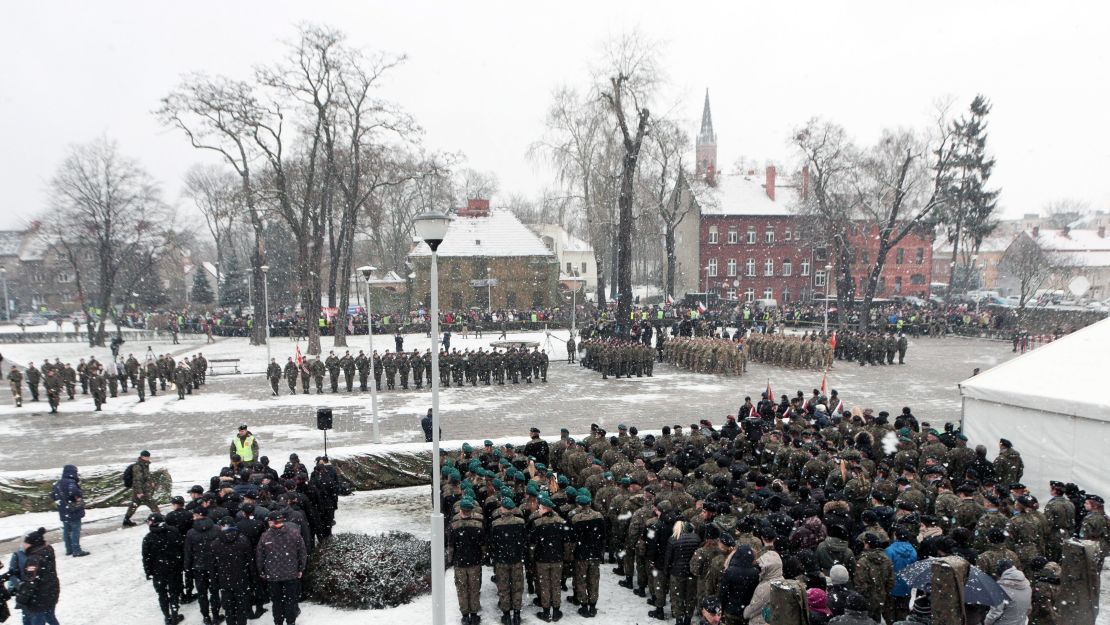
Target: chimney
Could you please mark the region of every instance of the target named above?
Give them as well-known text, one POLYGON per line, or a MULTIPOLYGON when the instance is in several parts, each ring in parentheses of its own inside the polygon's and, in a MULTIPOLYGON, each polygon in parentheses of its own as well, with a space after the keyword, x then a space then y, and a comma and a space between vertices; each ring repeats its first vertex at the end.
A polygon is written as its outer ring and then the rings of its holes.
POLYGON ((1105 226, 1099 226, 1097 232, 1099 238, 1105 238, 1106 230, 1105 226))
POLYGON ((773 165, 766 166, 766 182, 765 186, 767 195, 772 201, 775 201, 775 191, 776 169, 773 165))
POLYGON ((809 173, 808 164, 803 166, 802 173, 801 198, 803 202, 808 200, 808 198, 810 191, 810 173, 809 173))
POLYGON ((1034 225, 1032 229, 1032 237, 1036 239, 1039 235, 1039 226, 1035 225, 1034 225))
POLYGON ((457 214, 463 217, 485 217, 489 216, 489 200, 480 198, 472 198, 467 200, 467 205, 465 209, 460 209, 457 214))

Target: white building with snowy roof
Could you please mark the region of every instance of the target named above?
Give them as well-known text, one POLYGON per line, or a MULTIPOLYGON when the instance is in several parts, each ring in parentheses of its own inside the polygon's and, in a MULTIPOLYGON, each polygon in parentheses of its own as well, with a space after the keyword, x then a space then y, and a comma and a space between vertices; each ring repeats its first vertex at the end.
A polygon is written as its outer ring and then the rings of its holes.
MULTIPOLYGON (((1048 229, 1035 227, 1016 236, 1011 245, 1023 243, 1019 239, 1033 240, 1056 270, 1044 284, 1045 289, 1066 291, 1071 280, 1077 277, 1085 278, 1090 286, 1083 299, 1101 301, 1110 298, 1110 238, 1105 227, 1094 229, 1048 229)), ((1016 277, 1000 271, 998 283, 1004 295, 1017 294, 1016 277)))
MULTIPOLYGON (((541 239, 509 211, 490 209, 488 199, 470 199, 466 208, 458 209, 438 250, 439 286, 439 302, 442 310, 464 311, 470 308, 520 310, 558 307, 560 301, 557 296, 559 269, 557 256, 541 239)), ((430 300, 430 248, 421 241, 416 241, 409 255, 414 270, 413 287, 414 301, 426 306, 430 300)))
POLYGON ((595 292, 597 285, 597 266, 593 248, 589 243, 571 234, 558 224, 534 224, 528 226, 557 257, 560 270, 560 279, 576 277, 585 280, 584 287, 587 292, 595 292))

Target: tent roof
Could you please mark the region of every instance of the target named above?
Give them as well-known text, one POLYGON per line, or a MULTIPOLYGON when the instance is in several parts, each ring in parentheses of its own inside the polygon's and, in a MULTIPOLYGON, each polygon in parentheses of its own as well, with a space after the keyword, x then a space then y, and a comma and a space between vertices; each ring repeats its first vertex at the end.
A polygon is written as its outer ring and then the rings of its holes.
POLYGON ((1104 395, 1106 355, 1110 347, 1110 319, 1106 319, 1061 338, 964 381, 959 385, 962 397, 1011 405, 1020 405, 1026 408, 1102 421, 1110 422, 1110 403, 1104 395))

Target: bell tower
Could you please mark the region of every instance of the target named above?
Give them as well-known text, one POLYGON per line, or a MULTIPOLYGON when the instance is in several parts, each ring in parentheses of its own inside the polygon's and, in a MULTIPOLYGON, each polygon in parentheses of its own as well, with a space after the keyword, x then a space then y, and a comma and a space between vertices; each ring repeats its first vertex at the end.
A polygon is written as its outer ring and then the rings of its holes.
POLYGON ((713 128, 708 90, 707 88, 705 96, 701 125, 696 141, 696 173, 700 176, 710 179, 714 178, 717 170, 717 138, 713 128))

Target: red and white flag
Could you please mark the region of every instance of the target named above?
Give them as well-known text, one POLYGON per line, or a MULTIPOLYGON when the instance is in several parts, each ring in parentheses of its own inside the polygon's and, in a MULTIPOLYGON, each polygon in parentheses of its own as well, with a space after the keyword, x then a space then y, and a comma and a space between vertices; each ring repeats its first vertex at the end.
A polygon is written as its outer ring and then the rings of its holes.
POLYGON ((667 295, 666 299, 666 303, 668 306, 673 305, 674 301, 674 300, 673 296, 669 295, 667 295))
POLYGON ((298 367, 302 365, 304 360, 300 349, 298 344, 295 350, 295 361, 298 367))
POLYGON ((698 302, 697 307, 699 314, 703 314, 705 313, 707 309, 702 302, 698 302))
POLYGON ((834 331, 831 336, 830 341, 830 347, 834 350, 835 350, 837 342, 837 331, 834 330, 834 331))
POLYGON ((820 395, 827 395, 827 373, 823 373, 822 379, 820 385, 820 395))

